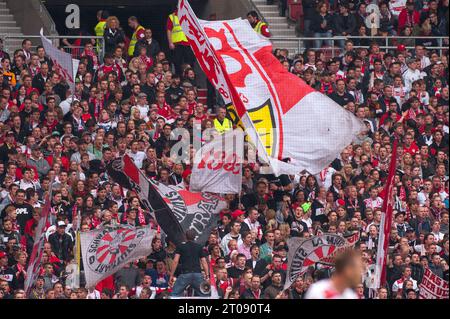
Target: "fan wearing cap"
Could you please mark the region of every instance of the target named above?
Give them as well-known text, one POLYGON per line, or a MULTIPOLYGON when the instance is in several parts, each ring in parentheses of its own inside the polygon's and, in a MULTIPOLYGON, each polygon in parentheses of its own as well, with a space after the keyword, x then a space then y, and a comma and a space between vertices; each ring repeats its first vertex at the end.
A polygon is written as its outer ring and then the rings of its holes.
POLYGON ((58 258, 65 261, 69 261, 71 252, 73 248, 73 243, 72 239, 70 235, 66 233, 66 223, 62 220, 57 221, 57 228, 56 232, 50 235, 48 240, 51 245, 53 251, 58 258))

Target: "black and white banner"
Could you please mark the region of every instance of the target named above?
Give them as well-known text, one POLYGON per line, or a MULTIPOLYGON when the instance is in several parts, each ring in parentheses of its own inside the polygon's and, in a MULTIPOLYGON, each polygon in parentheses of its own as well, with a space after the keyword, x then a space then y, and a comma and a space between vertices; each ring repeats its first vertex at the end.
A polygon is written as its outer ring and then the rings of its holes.
POLYGON ((114 160, 108 166, 108 174, 118 183, 125 188, 134 190, 138 193, 139 197, 145 208, 154 212, 156 220, 163 230, 173 242, 178 243, 184 241, 184 234, 186 230, 191 229, 195 230, 196 234, 196 242, 203 244, 205 243, 212 229, 217 226, 220 211, 226 207, 226 203, 220 196, 210 193, 199 193, 193 192, 174 186, 168 186, 153 180, 147 178, 142 171, 138 169, 131 158, 127 155, 114 160))

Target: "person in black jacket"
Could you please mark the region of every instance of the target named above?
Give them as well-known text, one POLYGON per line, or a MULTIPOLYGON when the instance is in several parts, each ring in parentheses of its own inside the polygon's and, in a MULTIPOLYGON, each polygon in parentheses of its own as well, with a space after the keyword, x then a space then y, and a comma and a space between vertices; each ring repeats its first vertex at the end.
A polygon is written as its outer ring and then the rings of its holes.
POLYGON ((124 43, 125 41, 125 35, 124 31, 120 28, 120 23, 117 17, 113 16, 112 16, 108 18, 106 22, 106 26, 104 34, 105 46, 105 53, 113 53, 115 49, 119 44, 120 43, 124 43))
MULTIPOLYGON (((321 1, 318 5, 317 9, 317 13, 313 17, 311 23, 311 29, 314 33, 314 38, 324 38, 332 36, 333 22, 332 16, 328 13, 329 11, 329 5, 325 1, 321 1)), ((332 45, 332 40, 324 40, 318 39, 314 41, 314 47, 317 49, 321 48, 324 43, 327 47, 332 45)))
POLYGON ((251 284, 250 288, 246 289, 243 293, 240 298, 243 299, 262 299, 261 280, 260 276, 258 275, 253 275, 252 279, 251 280, 251 284))
MULTIPOLYGON (((348 4, 342 2, 339 6, 339 12, 334 15, 334 24, 333 22, 334 30, 334 36, 347 36, 352 35, 356 32, 356 28, 357 24, 355 16, 349 13, 348 4)), ((337 44, 340 47, 344 47, 344 40, 339 40, 337 44)))
POLYGON ((145 32, 145 37, 137 42, 135 52, 134 50, 134 55, 135 57, 139 56, 140 49, 144 46, 147 50, 147 56, 151 57, 155 57, 161 50, 160 45, 158 41, 152 38, 152 30, 150 29, 146 29, 145 32))
POLYGON ((37 88, 40 94, 44 93, 45 85, 50 76, 49 71, 49 66, 46 62, 41 64, 40 72, 34 76, 32 80, 32 84, 33 88, 37 88))
POLYGON ((57 228, 56 232, 49 236, 49 243, 51 244, 52 250, 59 259, 66 261, 70 261, 70 251, 72 250, 73 244, 72 238, 65 232, 66 224, 64 221, 57 221, 57 228))

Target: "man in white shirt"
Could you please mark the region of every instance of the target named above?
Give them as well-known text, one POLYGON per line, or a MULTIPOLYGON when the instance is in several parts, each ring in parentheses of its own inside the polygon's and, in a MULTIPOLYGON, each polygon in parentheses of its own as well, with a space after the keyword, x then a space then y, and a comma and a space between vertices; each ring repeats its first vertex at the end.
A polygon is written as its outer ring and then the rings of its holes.
POLYGON ((408 69, 404 72, 403 77, 406 91, 409 92, 412 88, 412 83, 417 80, 422 79, 424 78, 425 74, 418 69, 419 61, 419 60, 415 58, 411 58, 407 60, 408 69))
POLYGON ((136 107, 139 109, 140 113, 140 118, 143 119, 148 118, 148 113, 150 109, 146 102, 147 102, 147 95, 144 93, 140 93, 138 96, 136 107))
POLYGON ((358 297, 354 290, 361 281, 363 270, 363 266, 360 255, 355 250, 348 250, 337 256, 335 260, 335 270, 330 279, 320 280, 312 285, 310 287, 306 293, 305 299, 358 299, 358 297))
POLYGON ((231 224, 231 228, 230 232, 223 237, 221 241, 222 250, 223 250, 225 255, 228 255, 230 252, 230 248, 229 250, 228 243, 232 240, 236 240, 237 244, 238 247, 243 244, 242 237, 240 233, 241 228, 241 224, 237 221, 233 221, 231 224))
POLYGON ((23 172, 23 177, 18 183, 20 189, 26 190, 29 188, 31 188, 35 190, 36 191, 37 190, 37 186, 35 182, 31 179, 31 168, 25 168, 23 172))
POLYGON ((403 285, 406 280, 412 281, 413 283, 413 289, 418 292, 418 288, 417 281, 412 278, 411 275, 412 272, 410 267, 408 266, 406 266, 403 271, 402 273, 402 277, 394 282, 394 283, 392 287, 392 291, 393 293, 397 293, 398 291, 403 289, 403 285))
POLYGON ((146 153, 138 150, 139 146, 139 142, 137 140, 133 140, 131 144, 131 149, 129 153, 128 154, 134 161, 135 165, 140 169, 142 168, 143 161, 146 157, 146 153))

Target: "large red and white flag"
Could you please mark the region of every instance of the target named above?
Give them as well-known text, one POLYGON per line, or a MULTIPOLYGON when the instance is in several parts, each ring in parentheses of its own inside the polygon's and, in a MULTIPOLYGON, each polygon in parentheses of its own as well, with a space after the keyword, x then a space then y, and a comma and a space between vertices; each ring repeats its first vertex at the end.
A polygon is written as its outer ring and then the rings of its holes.
POLYGON ((42 43, 46 53, 53 63, 53 68, 59 75, 63 79, 64 79, 69 86, 72 93, 75 93, 75 76, 78 68, 79 60, 73 59, 71 54, 64 52, 60 50, 52 44, 51 40, 44 36, 42 28, 40 34, 42 43))
POLYGON ((80 233, 81 248, 83 252, 83 262, 86 281, 86 287, 90 288, 95 286, 98 282, 120 270, 126 264, 140 258, 148 256, 152 251, 151 243, 155 235, 156 231, 151 229, 151 225, 138 228, 126 225, 122 225, 112 228, 107 227, 80 233))
POLYGON ((204 145, 201 149, 197 151, 194 157, 194 161, 190 183, 190 191, 208 192, 222 194, 240 194, 242 186, 242 166, 244 158, 243 154, 244 146, 244 133, 240 130, 231 130, 223 134, 215 136, 212 141, 204 145))
POLYGON ((379 235, 374 278, 373 288, 377 289, 386 284, 386 270, 387 253, 389 242, 389 236, 392 224, 394 204, 394 196, 393 189, 395 185, 394 181, 396 169, 397 155, 397 140, 395 140, 393 146, 391 159, 388 176, 384 190, 384 199, 382 207, 382 217, 379 228, 380 230, 379 235))
POLYGON ((27 275, 25 279, 24 288, 27 296, 30 292, 39 274, 42 258, 45 241, 45 234, 47 229, 49 225, 49 217, 51 208, 52 190, 52 183, 50 183, 49 191, 45 198, 45 202, 44 206, 41 211, 40 219, 36 228, 35 233, 33 248, 29 261, 27 271, 27 275))
POLYGON ((312 174, 317 174, 337 157, 342 150, 351 143, 355 136, 366 129, 364 124, 351 113, 344 109, 326 96, 314 90, 302 80, 285 69, 272 53, 272 46, 270 41, 254 31, 247 20, 239 19, 224 21, 210 21, 198 20, 187 0, 180 0, 178 11, 181 26, 200 65, 210 81, 221 94, 227 104, 233 104, 237 113, 263 161, 270 162, 275 174, 296 174, 305 170, 312 174), (290 158, 290 164, 281 160, 290 158))

